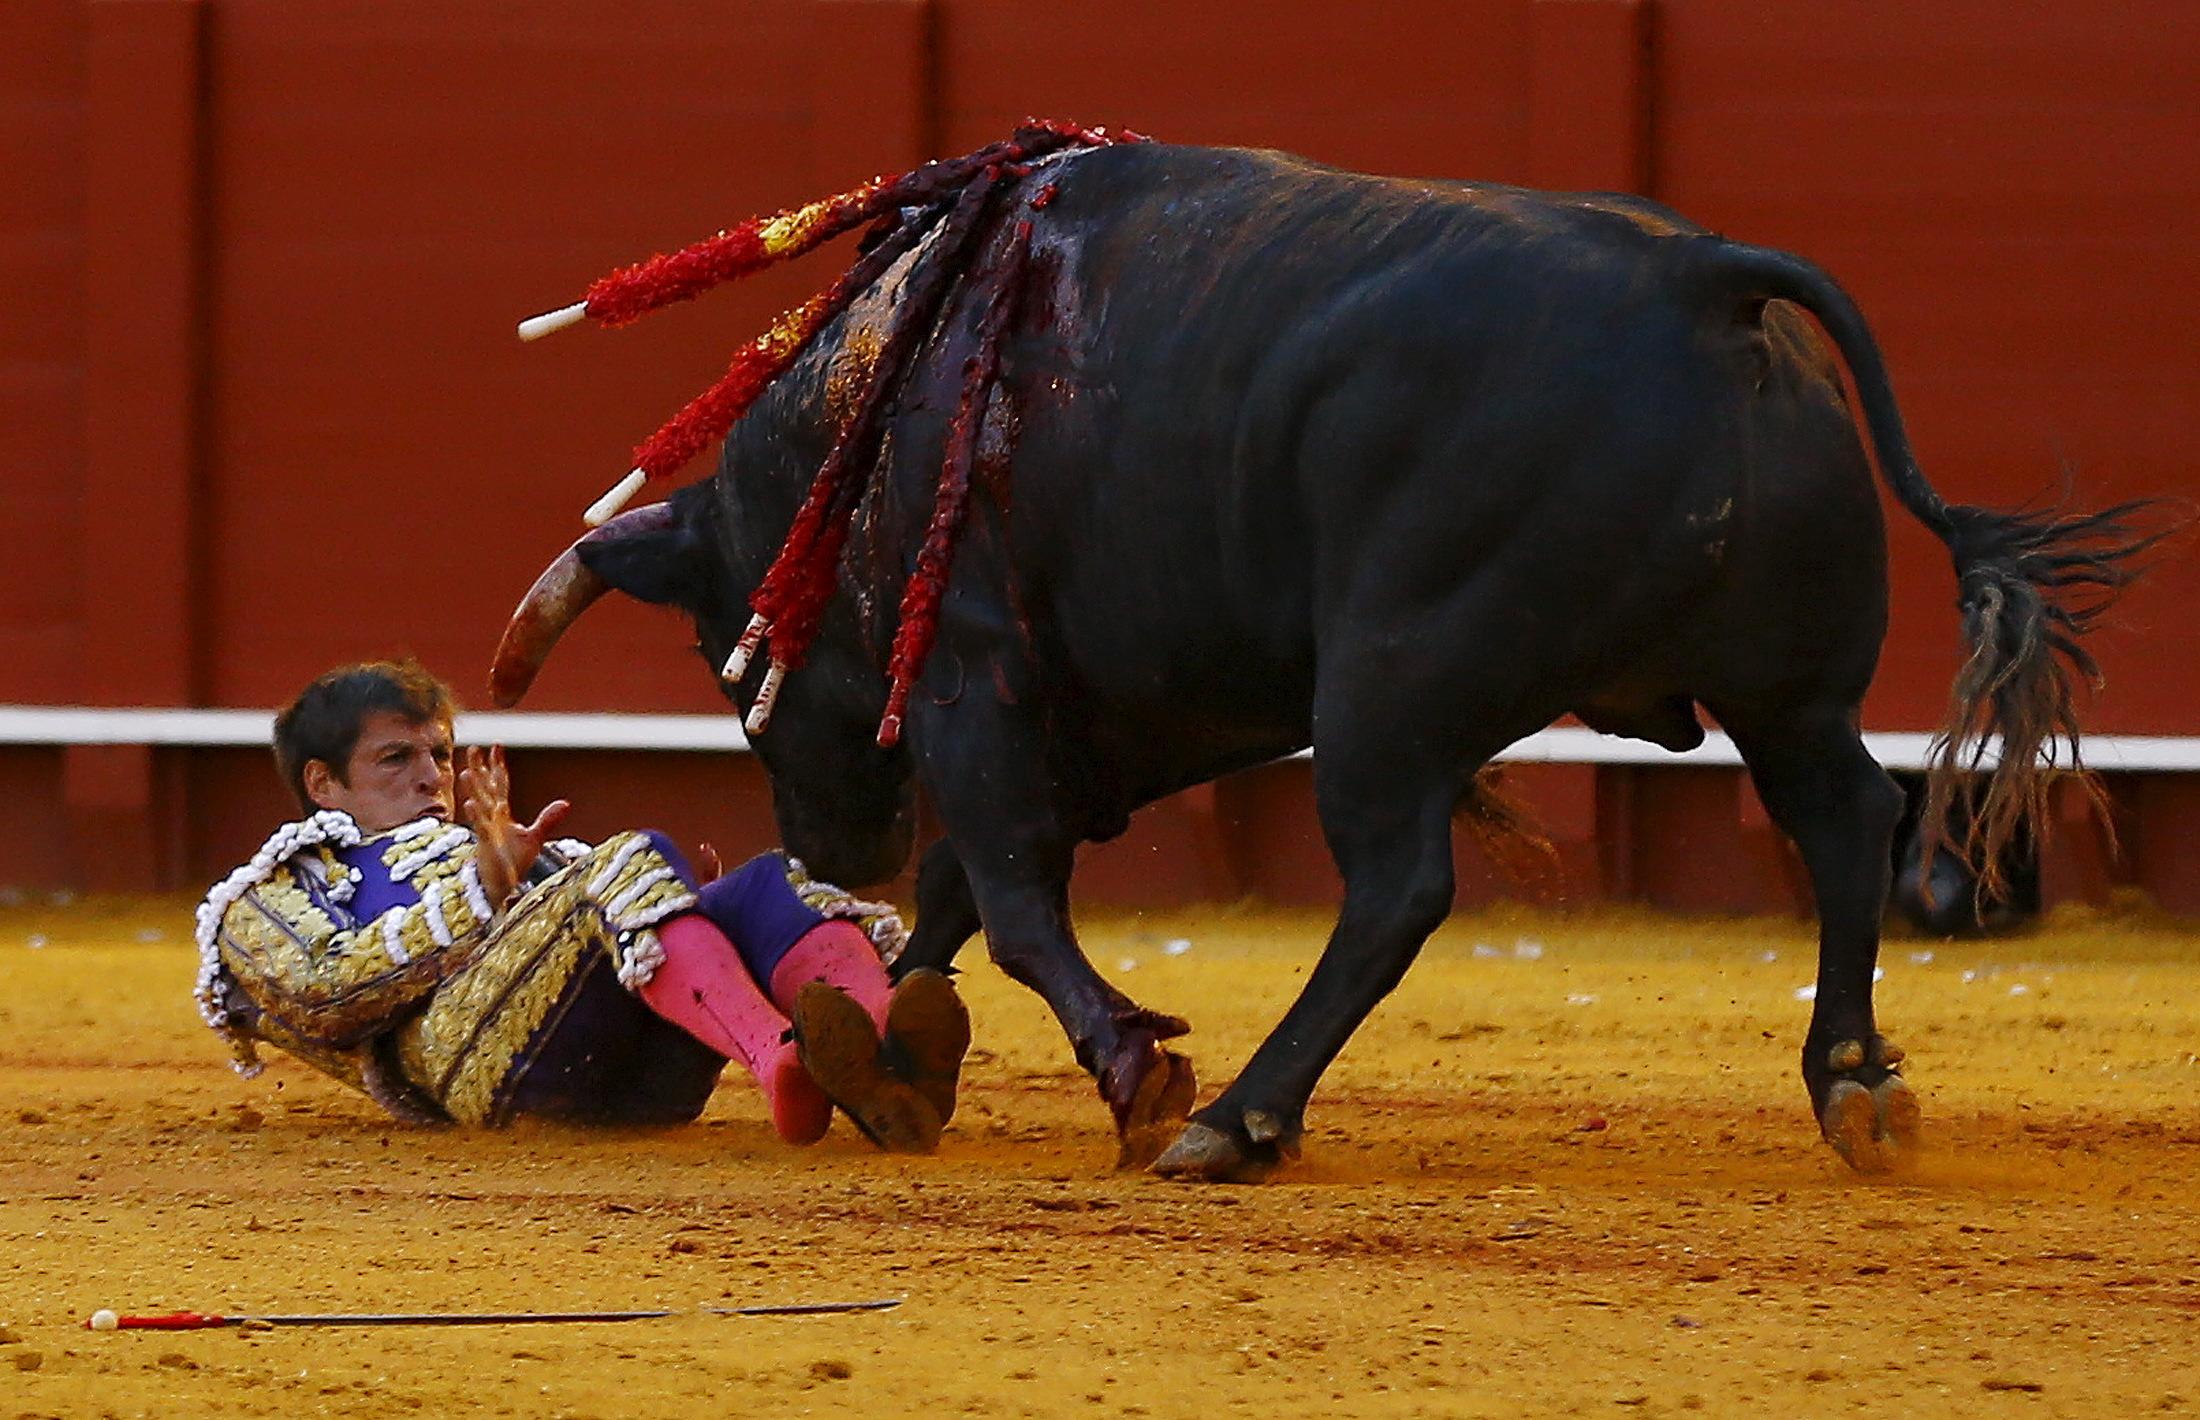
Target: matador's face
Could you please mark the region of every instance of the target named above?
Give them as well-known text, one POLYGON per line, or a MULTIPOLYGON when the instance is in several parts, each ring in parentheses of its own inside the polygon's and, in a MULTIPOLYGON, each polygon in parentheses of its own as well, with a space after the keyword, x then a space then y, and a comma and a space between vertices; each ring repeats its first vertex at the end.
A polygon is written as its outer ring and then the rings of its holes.
POLYGON ((375 711, 367 716, 342 775, 331 772, 322 761, 308 761, 304 777, 308 794, 319 807, 347 812, 365 834, 374 835, 427 815, 447 820, 453 816, 455 784, 452 730, 449 720, 414 721, 392 711, 375 711))

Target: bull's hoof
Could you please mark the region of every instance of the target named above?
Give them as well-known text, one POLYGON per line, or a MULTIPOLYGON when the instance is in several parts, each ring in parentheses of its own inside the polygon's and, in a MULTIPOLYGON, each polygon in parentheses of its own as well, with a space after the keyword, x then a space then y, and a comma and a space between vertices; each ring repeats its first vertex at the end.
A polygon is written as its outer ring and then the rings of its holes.
POLYGON ((1165 1177, 1208 1182, 1259 1182, 1274 1170, 1274 1161, 1258 1157, 1230 1133, 1199 1123, 1191 1123, 1152 1164, 1153 1171, 1165 1177))
POLYGON ((1153 1162, 1187 1120, 1196 1094, 1196 1076, 1190 1059, 1160 1047, 1147 1038, 1142 1049, 1110 1071, 1101 1084, 1116 1119, 1119 1145, 1118 1169, 1142 1168, 1153 1162))
POLYGON ((1165 1177, 1200 1182, 1261 1183, 1297 1153, 1294 1141, 1288 1139, 1278 1121, 1264 1111, 1247 1111, 1246 1122, 1267 1137, 1258 1140, 1199 1121, 1191 1122, 1173 1144, 1154 1161, 1152 1170, 1165 1177))
POLYGON ((1816 1125, 1849 1168, 1861 1173, 1885 1173, 1914 1162, 1925 1127, 1917 1096, 1895 1071, 1904 1053, 1894 1042, 1875 1034, 1869 1041, 1835 1041, 1823 1057, 1831 1079, 1823 1079, 1816 1125))
POLYGON ((1118 1168, 1142 1167, 1151 1162, 1188 1118, 1196 1091, 1196 1078, 1190 1060, 1160 1046, 1153 1030, 1140 1028, 1124 1033, 1111 1062, 1099 1075, 1099 1089, 1116 1122, 1119 1143, 1118 1168))
POLYGON ((1900 1075, 1891 1075, 1872 1090, 1885 1136, 1892 1139, 1905 1156, 1914 1159, 1922 1144, 1922 1111, 1916 1095, 1900 1075))

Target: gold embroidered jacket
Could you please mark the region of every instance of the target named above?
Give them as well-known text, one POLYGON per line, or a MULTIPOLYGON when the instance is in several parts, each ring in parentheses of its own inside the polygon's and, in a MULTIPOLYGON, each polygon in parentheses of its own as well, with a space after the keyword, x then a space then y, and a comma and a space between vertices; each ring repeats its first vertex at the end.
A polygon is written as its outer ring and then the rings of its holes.
MULTIPOLYGON (((403 1119, 449 1118, 438 1090, 408 1078, 392 1037, 422 1012, 443 985, 491 950, 505 921, 486 899, 476 867, 472 833, 428 818, 369 839, 347 815, 328 810, 279 829, 256 855, 211 891, 198 913, 201 966, 196 995, 206 1022, 229 1038, 240 1073, 257 1074, 256 1041, 275 1045, 376 1098, 403 1119), (352 907, 357 895, 362 906, 390 903, 365 920, 352 907)), ((596 848, 568 839, 547 847, 521 902, 542 894, 572 899, 603 927, 602 949, 615 956, 620 980, 633 987, 645 981, 662 953, 648 927, 695 901, 687 883, 642 834, 627 832, 596 848)), ((513 912, 535 924, 506 954, 539 951, 540 923, 552 914, 513 912)))

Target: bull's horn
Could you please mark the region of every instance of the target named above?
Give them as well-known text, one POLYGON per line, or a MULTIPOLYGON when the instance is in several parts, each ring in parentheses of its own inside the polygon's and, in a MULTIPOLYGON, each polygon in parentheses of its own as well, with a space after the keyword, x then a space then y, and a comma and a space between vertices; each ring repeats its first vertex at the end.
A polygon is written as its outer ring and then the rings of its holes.
POLYGON ((660 502, 627 512, 582 537, 565 551, 540 575, 513 613, 497 650, 490 674, 491 699, 499 707, 510 708, 524 696, 555 645, 575 619, 609 589, 609 584, 586 566, 579 553, 582 546, 664 531, 674 518, 670 505, 660 502))

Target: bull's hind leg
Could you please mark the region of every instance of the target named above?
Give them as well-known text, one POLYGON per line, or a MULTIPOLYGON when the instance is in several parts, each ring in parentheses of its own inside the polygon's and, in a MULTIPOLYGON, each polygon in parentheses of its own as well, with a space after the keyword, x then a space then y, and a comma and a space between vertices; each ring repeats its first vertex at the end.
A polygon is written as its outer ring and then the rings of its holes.
POLYGON ((1849 1164, 1863 1172, 1884 1171, 1915 1151, 1921 1122, 1916 1100, 1898 1071, 1903 1053, 1877 1031, 1873 1006, 1873 979, 1890 873, 1891 837, 1902 808, 1902 793, 1863 747, 1850 707, 1827 705, 1785 717, 1720 716, 1742 752, 1771 818, 1796 842, 1811 873, 1821 933, 1815 1002, 1802 1053, 1802 1073, 1824 1136, 1849 1164))

